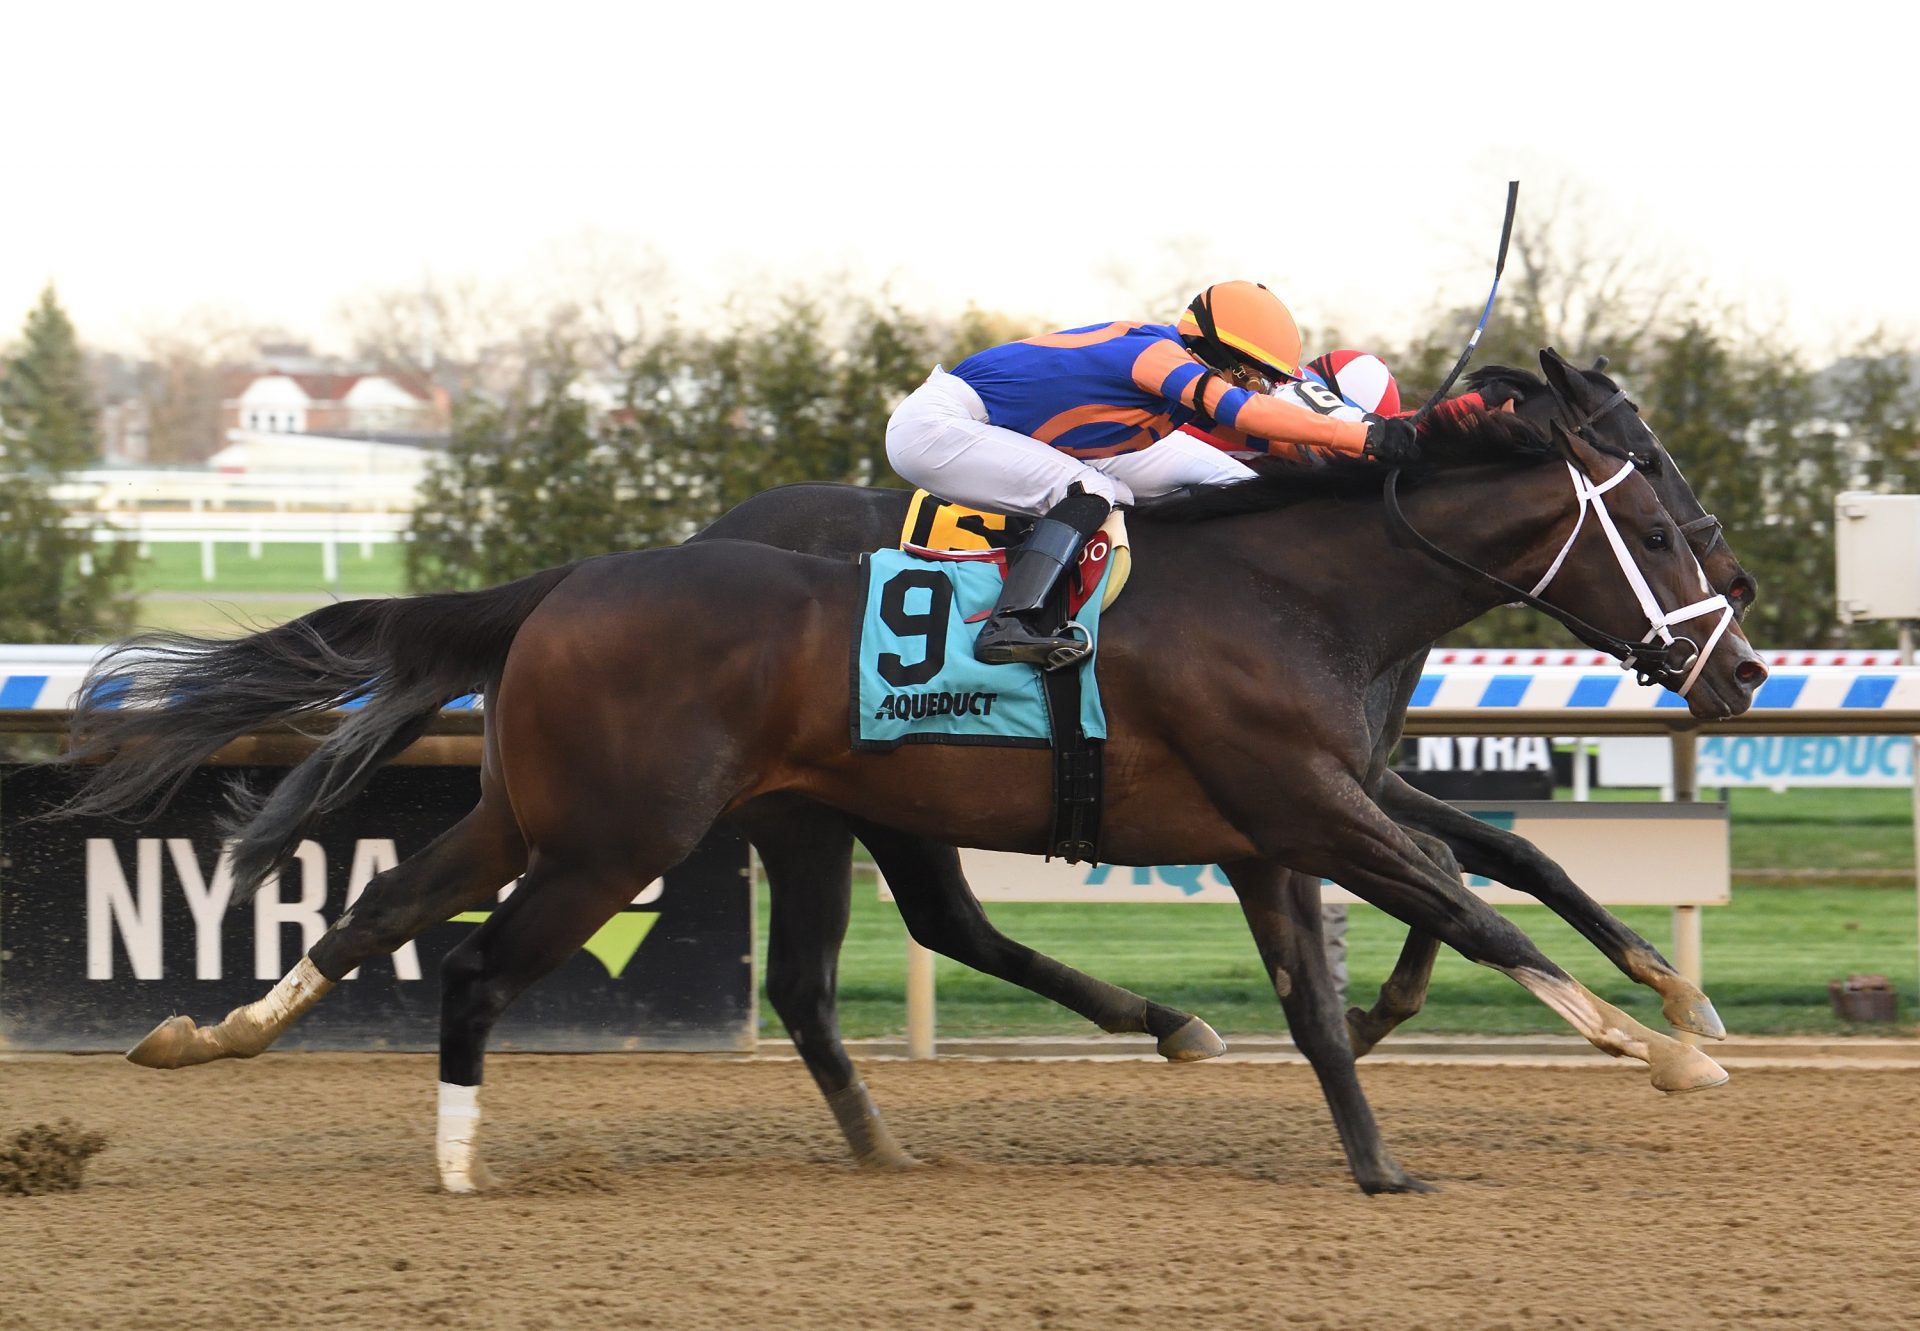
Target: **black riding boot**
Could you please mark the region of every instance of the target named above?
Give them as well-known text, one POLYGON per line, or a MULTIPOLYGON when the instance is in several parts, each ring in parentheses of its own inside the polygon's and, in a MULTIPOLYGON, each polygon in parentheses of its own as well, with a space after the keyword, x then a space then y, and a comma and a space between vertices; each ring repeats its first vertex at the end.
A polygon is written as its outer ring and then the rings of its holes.
POLYGON ((1038 522, 1022 547, 1010 559, 1000 597, 975 641, 975 658, 988 664, 1023 663, 1055 669, 1084 658, 1088 644, 1083 636, 1071 633, 1056 637, 1037 631, 1035 624, 1057 583, 1112 508, 1103 498, 1085 494, 1076 486, 1038 522))

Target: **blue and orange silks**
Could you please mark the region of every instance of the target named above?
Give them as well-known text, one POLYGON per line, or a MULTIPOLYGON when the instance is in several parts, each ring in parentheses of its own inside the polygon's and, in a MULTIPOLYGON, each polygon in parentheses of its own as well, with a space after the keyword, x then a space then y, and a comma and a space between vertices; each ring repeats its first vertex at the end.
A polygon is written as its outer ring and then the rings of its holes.
MULTIPOLYGON (((1078 459, 1090 460, 1138 451, 1199 418, 1193 394, 1209 368, 1186 349, 1172 325, 1117 322, 1068 330, 998 346, 969 357, 951 371, 977 392, 993 425, 1022 433, 1078 459)), ((1363 451, 1365 424, 1330 420, 1298 406, 1234 387, 1216 376, 1206 379, 1204 409, 1217 424, 1213 433, 1249 449, 1292 444, 1355 457, 1363 451)))

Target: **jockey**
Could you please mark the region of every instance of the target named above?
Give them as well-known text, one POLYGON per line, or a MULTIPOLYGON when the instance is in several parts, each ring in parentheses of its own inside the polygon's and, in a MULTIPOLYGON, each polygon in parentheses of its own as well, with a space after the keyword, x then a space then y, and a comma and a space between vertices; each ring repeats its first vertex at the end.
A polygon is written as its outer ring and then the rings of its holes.
POLYGON ((1114 507, 1195 485, 1242 478, 1247 470, 1201 441, 1167 437, 1187 423, 1200 423, 1232 447, 1268 451, 1295 450, 1401 462, 1418 455, 1413 424, 1390 416, 1338 421, 1269 395, 1274 385, 1299 379, 1300 338, 1291 314, 1263 285, 1238 281, 1216 284, 1199 294, 1174 326, 1121 322, 1083 327, 998 346, 966 358, 949 374, 939 368, 892 413, 887 432, 888 457, 901 477, 946 499, 974 507, 1038 516, 1031 536, 1010 561, 999 599, 975 644, 982 662, 1048 664, 1085 646, 1077 636, 1046 636, 1032 622, 1061 576, 1114 507))

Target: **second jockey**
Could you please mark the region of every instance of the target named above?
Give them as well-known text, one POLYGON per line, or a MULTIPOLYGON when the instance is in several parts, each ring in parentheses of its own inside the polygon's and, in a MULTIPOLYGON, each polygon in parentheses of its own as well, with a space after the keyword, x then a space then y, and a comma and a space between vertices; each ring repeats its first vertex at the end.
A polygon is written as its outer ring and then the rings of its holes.
POLYGON ((1174 325, 1120 322, 1082 327, 1001 345, 966 358, 950 374, 938 368, 892 415, 887 430, 888 457, 901 477, 943 498, 973 507, 1039 517, 1028 540, 1010 560, 999 598, 975 645, 982 662, 1048 665, 1074 656, 1085 647, 1078 637, 1047 635, 1034 622, 1055 585, 1114 507, 1192 486, 1235 479, 1237 464, 1202 440, 1174 433, 1183 425, 1198 424, 1227 446, 1291 456, 1326 454, 1404 462, 1418 455, 1412 422, 1384 415, 1341 421, 1269 394, 1274 386, 1299 380, 1300 338, 1291 313, 1265 286, 1239 281, 1217 284, 1200 293, 1174 325))
MULTIPOLYGON (((1402 414, 1397 382, 1381 358, 1364 351, 1344 349, 1328 352, 1306 363, 1298 380, 1275 388, 1274 395, 1334 420, 1363 421, 1374 415, 1395 416, 1402 414)), ((1250 451, 1247 444, 1208 432, 1196 424, 1185 425, 1182 432, 1203 440, 1222 452, 1244 455, 1250 451)), ((1271 450, 1308 464, 1324 459, 1324 452, 1302 447, 1271 450)), ((1243 470, 1241 478, 1253 474, 1250 468, 1243 470)))

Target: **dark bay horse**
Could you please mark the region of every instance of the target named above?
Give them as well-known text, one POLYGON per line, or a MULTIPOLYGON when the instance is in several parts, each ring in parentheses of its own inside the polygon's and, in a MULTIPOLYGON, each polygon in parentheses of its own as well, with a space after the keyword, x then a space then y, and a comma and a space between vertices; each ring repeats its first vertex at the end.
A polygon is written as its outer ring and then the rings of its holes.
MULTIPOLYGON (((1047 997, 1108 1031, 1151 1033, 1164 1057, 1182 1061, 1213 1056, 1225 1046, 1200 1019, 1076 971, 1007 938, 995 930, 966 885, 953 849, 863 825, 825 807, 795 801, 761 801, 736 816, 755 843, 780 896, 797 901, 845 895, 854 836, 868 844, 916 941, 958 961, 1047 997)), ((1368 711, 1380 717, 1367 790, 1385 811, 1424 844, 1444 870, 1450 851, 1462 866, 1528 892, 1555 909, 1628 975, 1661 993, 1665 1015, 1678 1028, 1714 1038, 1724 1033, 1710 1003, 1648 944, 1595 903, 1529 843, 1413 789, 1387 768, 1425 651, 1373 682, 1368 711)), ((1575 369, 1549 349, 1540 355, 1548 380, 1499 366, 1481 372, 1468 381, 1492 406, 1509 406, 1536 423, 1589 421, 1595 443, 1637 465, 1694 546, 1711 584, 1744 609, 1755 588, 1659 443, 1605 375, 1575 369)), ((502 825, 487 832, 463 823, 462 839, 499 855, 484 865, 474 856, 468 886, 450 885, 451 897, 426 891, 411 873, 383 875, 313 949, 322 978, 333 980, 491 894, 491 882, 515 879, 525 867, 525 850, 505 808, 494 804, 502 825)), ((901 528, 907 496, 900 490, 798 484, 769 491, 742 503, 694 539, 749 539, 802 553, 850 556, 891 543, 901 528)), ((837 1034, 832 998, 818 992, 837 945, 812 927, 821 912, 777 907, 769 942, 769 993, 825 1095, 836 1096, 856 1080, 837 1034)), ((146 1066, 177 1067, 263 1051, 305 1009, 280 1006, 274 1024, 263 1025, 249 1004, 228 1021, 204 1029, 181 1017, 164 1024, 129 1055, 146 1066)), ((1357 1056, 1421 1007, 1438 942, 1416 932, 1373 1008, 1347 1011, 1348 1044, 1357 1056)), ((1283 867, 1253 861, 1230 870, 1264 956, 1275 959, 1287 940, 1261 932, 1276 918, 1279 892, 1317 887, 1288 881, 1283 867)), ((1338 1038, 1301 1036, 1340 1118, 1351 1077, 1338 1038)), ((1295 1032, 1323 1005, 1303 977, 1276 970, 1295 1032)))
MULTIPOLYGON (((334 654, 335 677, 306 700, 246 672, 194 671, 205 659, 109 663, 104 676, 147 698, 258 714, 337 702, 342 679, 380 679, 371 702, 328 743, 386 748, 383 730, 450 686, 490 682, 487 800, 506 800, 531 850, 527 884, 448 961, 442 1077, 455 1088, 477 1086, 484 1034, 507 1001, 590 933, 617 890, 723 813, 770 797, 806 798, 914 836, 1031 850, 1043 835, 1046 767, 1017 752, 846 753, 846 701, 820 684, 837 644, 841 681, 854 596, 848 567, 720 542, 592 561, 486 593, 322 610, 265 652, 312 672, 316 645, 334 654), (541 707, 536 680, 563 664, 589 687, 567 701, 585 715, 570 724, 541 707), (714 618, 715 604, 753 610, 753 624, 714 618), (655 809, 648 821, 608 813, 611 808, 655 809)), ((1334 876, 1463 952, 1511 973, 1601 1046, 1653 1062, 1656 1084, 1675 1090, 1722 1079, 1712 1062, 1606 1008, 1430 863, 1363 793, 1371 746, 1363 695, 1370 681, 1491 603, 1486 591, 1395 548, 1378 525, 1378 483, 1337 475, 1316 482, 1238 486, 1230 504, 1198 500, 1185 516, 1216 510, 1212 522, 1141 524, 1142 583, 1112 614, 1102 679, 1115 720, 1112 858, 1123 861, 1271 859, 1334 876), (1287 557, 1297 547, 1352 555, 1352 587, 1287 557), (1239 610, 1227 635, 1180 588, 1202 576, 1219 590, 1206 604, 1239 610), (1207 651, 1170 654, 1141 628, 1169 621, 1207 651), (1302 622, 1331 625, 1304 644, 1284 630, 1302 622), (1210 688, 1154 694, 1204 673, 1210 688)), ((1522 424, 1493 418, 1465 428, 1407 505, 1423 529, 1446 532, 1458 551, 1504 573, 1538 572, 1574 520, 1567 468, 1540 464, 1565 453, 1586 473, 1615 469, 1585 444, 1550 445, 1522 424)), ((1630 476, 1610 500, 1618 520, 1642 540, 1632 559, 1664 606, 1688 603, 1702 576, 1645 482, 1630 476)), ((297 840, 302 819, 328 797, 323 782, 288 780, 256 819, 235 860, 236 880, 253 883, 297 840)), ((1582 539, 1553 596, 1622 632, 1641 614, 1605 548, 1582 539)), ((1763 673, 1735 629, 1704 663, 1690 704, 1703 716, 1740 711, 1763 673)), ((100 772, 96 792, 125 803, 173 776, 181 751, 134 746, 100 772)), ((156 712, 83 712, 81 729, 106 748, 168 728, 156 712)), ((443 879, 465 868, 446 837, 413 861, 417 877, 443 879)), ((1363 1185, 1412 1186, 1384 1152, 1361 1173, 1363 1185)))
MULTIPOLYGON (((1368 693, 1370 715, 1379 717, 1367 791, 1405 830, 1434 840, 1423 844, 1445 869, 1449 851, 1460 867, 1527 892, 1555 910, 1630 977, 1660 993, 1666 1018, 1678 1029, 1717 1039, 1726 1033, 1709 1000, 1651 945, 1599 905, 1531 844, 1410 786, 1387 767, 1427 654, 1424 648, 1375 680, 1368 693)), ((1195 1057, 1210 1047, 1210 1032, 1190 1018, 1038 956, 994 930, 966 887, 952 851, 890 836, 884 854, 871 836, 861 835, 881 864, 915 939, 932 950, 1051 998, 1111 1032, 1146 1031, 1169 1058, 1195 1057)), ((1502 366, 1472 375, 1468 383, 1493 407, 1508 406, 1535 423, 1590 421, 1596 444, 1634 462, 1693 546, 1711 585, 1744 613, 1755 597, 1755 586, 1665 449, 1604 373, 1575 368, 1550 349, 1540 355, 1547 379, 1502 366)), ((739 505, 694 539, 748 539, 803 553, 849 555, 888 544, 898 537, 908 501, 904 492, 829 485, 796 485, 768 491, 739 505)), ((1353 1053, 1362 1056, 1390 1030, 1419 1010, 1439 943, 1415 932, 1373 1008, 1348 1010, 1346 1024, 1353 1053)), ((1288 870, 1263 861, 1228 867, 1265 957, 1277 957, 1283 942, 1261 933, 1288 870), (1254 914, 1252 902, 1270 903, 1254 914)), ((1305 1015, 1289 1010, 1289 1029, 1298 1030, 1305 1015)), ((351 953, 356 961, 390 949, 351 953)), ((422 928, 438 919, 418 918, 411 928, 422 928)), ((1292 885, 1318 894, 1317 882, 1292 885)))

